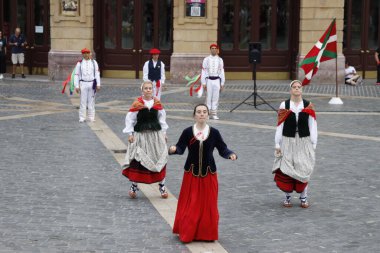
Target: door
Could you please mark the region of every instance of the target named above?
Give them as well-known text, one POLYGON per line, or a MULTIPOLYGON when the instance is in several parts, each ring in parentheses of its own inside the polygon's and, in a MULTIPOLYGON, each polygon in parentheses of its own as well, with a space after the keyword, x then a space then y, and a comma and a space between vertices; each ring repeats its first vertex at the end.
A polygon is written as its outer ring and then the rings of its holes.
POLYGON ((150 58, 149 50, 154 47, 161 49, 160 59, 165 63, 167 72, 169 70, 170 62, 170 58, 172 51, 172 11, 173 7, 172 0, 106 0, 104 1, 95 1, 95 11, 99 16, 94 16, 95 43, 94 47, 102 70, 125 70, 132 74, 131 78, 142 78, 141 73, 144 62, 150 58))
POLYGON ((362 71, 363 78, 375 78, 375 76, 368 76, 366 72, 376 70, 376 63, 374 59, 375 50, 380 46, 380 2, 377 0, 345 0, 345 7, 344 25, 343 52, 350 65, 354 66, 358 71, 362 71))
MULTIPOLYGON (((48 53, 50 49, 50 9, 49 0, 32 0, 34 1, 22 0, 12 1, 0 0, 0 4, 3 8, 2 17, 2 29, 4 30, 4 34, 8 39, 13 34, 16 27, 20 27, 22 34, 26 37, 27 45, 25 48, 25 66, 27 66, 30 74, 32 74, 33 68, 38 74, 38 70, 42 71, 43 68, 47 68, 48 64, 48 53)), ((7 55, 10 59, 10 54, 7 55)))
POLYGON ((251 71, 252 67, 248 62, 248 50, 249 42, 260 42, 262 50, 261 64, 258 65, 258 70, 265 71, 290 72, 295 71, 295 63, 298 51, 299 15, 299 1, 289 0, 219 0, 219 25, 218 40, 221 47, 221 56, 224 58, 227 71, 251 71))

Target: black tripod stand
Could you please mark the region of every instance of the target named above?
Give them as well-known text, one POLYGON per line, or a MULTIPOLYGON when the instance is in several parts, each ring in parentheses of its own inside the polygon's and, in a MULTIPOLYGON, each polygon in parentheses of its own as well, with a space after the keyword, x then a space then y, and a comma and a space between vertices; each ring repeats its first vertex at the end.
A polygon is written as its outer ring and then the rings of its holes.
POLYGON ((253 75, 254 85, 254 89, 253 93, 244 100, 231 110, 229 111, 231 112, 238 108, 240 105, 245 104, 252 106, 254 106, 257 110, 257 106, 259 105, 266 104, 272 109, 275 111, 277 111, 275 108, 266 101, 259 95, 257 94, 256 75, 256 62, 253 62, 253 75), (253 97, 253 104, 245 101, 247 101, 249 98, 253 97), (257 98, 261 99, 262 102, 260 104, 257 104, 257 98))

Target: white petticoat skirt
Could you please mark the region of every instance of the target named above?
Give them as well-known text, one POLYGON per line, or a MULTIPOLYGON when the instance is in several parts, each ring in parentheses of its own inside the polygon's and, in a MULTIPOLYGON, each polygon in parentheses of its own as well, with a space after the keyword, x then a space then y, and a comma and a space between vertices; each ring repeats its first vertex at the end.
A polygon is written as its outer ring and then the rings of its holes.
POLYGON ((315 151, 312 144, 310 137, 306 137, 300 138, 298 134, 293 138, 284 136, 283 135, 281 148, 282 156, 277 157, 275 156, 272 172, 278 169, 283 173, 291 177, 304 183, 308 182, 312 173, 314 169, 315 163, 315 151))
POLYGON ((134 159, 139 162, 147 169, 153 172, 160 172, 167 163, 168 159, 168 150, 166 142, 164 133, 161 131, 145 131, 141 132, 135 132, 134 137, 134 143, 128 143, 127 148, 124 165, 122 167, 123 169, 129 167, 131 161, 134 159))

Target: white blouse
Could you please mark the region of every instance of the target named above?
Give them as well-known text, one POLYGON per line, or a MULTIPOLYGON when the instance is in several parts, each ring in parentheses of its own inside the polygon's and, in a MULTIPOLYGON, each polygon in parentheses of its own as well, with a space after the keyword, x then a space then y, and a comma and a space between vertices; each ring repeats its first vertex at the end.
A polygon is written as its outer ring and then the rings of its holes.
MULTIPOLYGON (((313 117, 309 116, 308 123, 309 127, 310 137, 314 149, 316 149, 318 135, 317 128, 317 122, 313 117)), ((282 136, 284 124, 284 122, 283 122, 278 126, 277 127, 275 137, 275 148, 280 148, 282 143, 282 136)), ((298 117, 300 112, 304 109, 303 102, 298 103, 298 107, 293 101, 290 101, 290 110, 295 113, 297 123, 298 121, 298 117)), ((285 102, 284 100, 281 104, 279 109, 285 109, 285 102)))
POLYGON ((200 141, 201 142, 202 142, 207 139, 208 136, 210 132, 210 128, 209 125, 206 124, 206 125, 203 130, 199 130, 196 126, 196 124, 194 124, 193 129, 193 133, 196 139, 200 141))
MULTIPOLYGON (((136 125, 137 121, 137 117, 138 111, 134 112, 128 112, 125 119, 125 128, 123 129, 123 133, 128 133, 126 134, 132 135, 134 132, 134 126, 136 125)), ((166 113, 164 109, 160 110, 158 110, 158 118, 161 129, 165 134, 167 132, 168 126, 166 122, 166 113)), ((149 110, 153 107, 154 103, 154 99, 148 100, 144 100, 143 98, 144 104, 149 110)))

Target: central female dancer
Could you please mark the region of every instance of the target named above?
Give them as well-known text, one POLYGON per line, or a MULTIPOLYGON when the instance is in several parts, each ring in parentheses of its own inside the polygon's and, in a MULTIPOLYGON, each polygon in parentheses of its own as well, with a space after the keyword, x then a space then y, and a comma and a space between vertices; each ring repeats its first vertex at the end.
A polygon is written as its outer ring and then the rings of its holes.
POLYGON ((125 163, 122 167, 123 169, 122 174, 132 182, 129 192, 130 198, 136 198, 138 189, 137 183, 144 183, 149 184, 159 182, 159 190, 162 198, 167 198, 168 194, 165 185, 166 166, 168 157, 168 152, 166 142, 166 131, 168 128, 166 121, 166 114, 162 105, 158 99, 153 96, 153 83, 150 81, 145 81, 141 87, 143 95, 135 100, 126 116, 125 125, 123 132, 128 134, 128 142, 125 163))
POLYGON ((228 149, 218 130, 208 125, 207 120, 209 117, 209 108, 204 104, 199 104, 194 109, 193 115, 196 122, 194 126, 186 128, 181 135, 177 144, 169 148, 169 154, 183 154, 187 146, 188 149, 188 156, 184 167, 185 171, 179 197, 176 215, 173 229, 173 233, 179 234, 179 238, 182 242, 187 243, 194 240, 209 241, 213 241, 218 239, 218 226, 219 216, 217 204, 218 194, 218 182, 215 161, 213 155, 213 151, 216 147, 221 156, 227 159, 236 160, 237 158, 236 154, 228 149))

